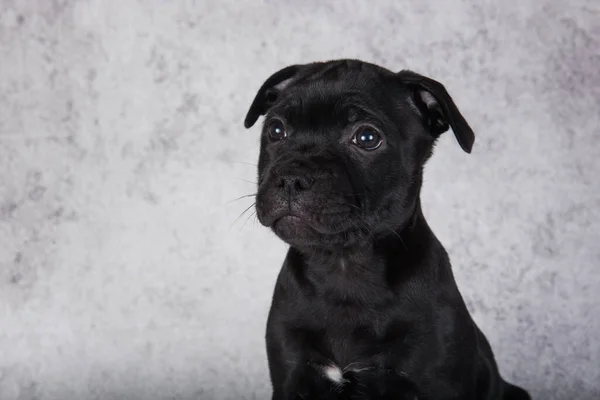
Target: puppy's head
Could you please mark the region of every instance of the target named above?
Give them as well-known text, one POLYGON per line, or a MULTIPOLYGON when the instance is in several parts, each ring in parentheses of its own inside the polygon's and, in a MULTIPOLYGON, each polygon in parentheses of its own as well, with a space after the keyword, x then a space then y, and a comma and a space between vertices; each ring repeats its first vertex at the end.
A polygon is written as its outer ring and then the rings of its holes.
POLYGON ((355 60, 340 60, 328 62, 289 66, 275 73, 260 88, 246 116, 245 127, 250 127, 264 114, 258 170, 257 216, 260 222, 292 246, 311 248, 340 248, 359 244, 375 237, 392 233, 409 221, 416 209, 422 180, 422 170, 437 137, 451 127, 462 149, 469 153, 474 142, 474 134, 445 89, 439 82, 409 71, 395 73, 375 65, 355 60))

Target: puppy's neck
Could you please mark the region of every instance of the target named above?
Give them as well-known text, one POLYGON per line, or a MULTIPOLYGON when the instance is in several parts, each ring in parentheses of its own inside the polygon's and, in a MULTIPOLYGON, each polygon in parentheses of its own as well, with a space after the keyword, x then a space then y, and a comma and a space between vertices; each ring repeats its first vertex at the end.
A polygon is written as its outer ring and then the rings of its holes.
POLYGON ((389 234, 365 241, 356 246, 343 248, 309 249, 303 249, 291 248, 288 259, 288 265, 296 270, 296 276, 301 276, 317 286, 329 284, 336 280, 344 280, 343 286, 347 289, 350 281, 354 284, 369 285, 382 288, 392 286, 399 281, 406 280, 420 269, 429 265, 426 258, 430 248, 438 243, 426 222, 418 204, 415 213, 402 226, 395 230, 390 230, 389 234))

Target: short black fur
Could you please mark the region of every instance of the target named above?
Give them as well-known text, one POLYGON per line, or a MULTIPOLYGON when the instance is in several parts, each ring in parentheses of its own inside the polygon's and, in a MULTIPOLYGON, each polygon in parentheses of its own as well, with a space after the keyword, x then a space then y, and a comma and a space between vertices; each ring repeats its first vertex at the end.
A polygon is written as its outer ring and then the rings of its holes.
POLYGON ((431 154, 436 138, 451 127, 463 151, 470 152, 474 142, 474 133, 441 83, 407 70, 395 73, 378 66, 352 59, 290 66, 274 74, 262 85, 245 119, 245 127, 251 127, 261 115, 265 115, 258 169, 257 215, 260 221, 291 246, 277 281, 267 325, 266 341, 274 400, 301 399, 385 399, 474 400, 529 399, 527 392, 502 380, 489 344, 469 314, 454 279, 448 255, 425 221, 419 200, 424 164, 431 154), (357 137, 381 141, 373 151, 357 145, 357 137))

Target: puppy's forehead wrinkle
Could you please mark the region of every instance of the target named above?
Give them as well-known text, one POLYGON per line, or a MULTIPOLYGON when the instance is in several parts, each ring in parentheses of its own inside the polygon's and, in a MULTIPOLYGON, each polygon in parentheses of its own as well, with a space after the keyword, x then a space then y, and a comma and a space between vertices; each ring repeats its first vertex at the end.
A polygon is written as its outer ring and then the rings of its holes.
POLYGON ((314 91, 303 88, 297 88, 292 92, 288 93, 284 103, 269 112, 268 116, 280 116, 293 126, 303 126, 315 129, 331 124, 338 126, 356 122, 360 120, 377 125, 392 123, 391 119, 382 112, 377 101, 371 98, 367 94, 354 91, 347 91, 341 92, 333 90, 324 90, 314 91))

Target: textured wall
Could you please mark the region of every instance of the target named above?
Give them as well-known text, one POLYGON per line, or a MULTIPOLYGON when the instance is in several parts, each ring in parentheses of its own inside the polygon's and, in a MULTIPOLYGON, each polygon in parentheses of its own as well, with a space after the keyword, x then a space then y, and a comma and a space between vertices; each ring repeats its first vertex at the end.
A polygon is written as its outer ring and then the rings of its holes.
POLYGON ((267 399, 268 387, 263 335, 272 287, 286 247, 251 217, 234 221, 253 199, 231 200, 253 192, 259 128, 245 131, 241 121, 258 87, 269 74, 288 64, 343 57, 361 58, 395 69, 410 68, 443 81, 478 135, 472 156, 462 153, 451 134, 444 135, 426 172, 423 209, 451 256, 457 280, 475 318, 491 340, 504 376, 532 389, 538 399, 600 399, 600 74, 600 4, 597 0, 443 1, 356 1, 325 5, 320 1, 118 1, 0 0, 0 400, 57 399, 267 399))

